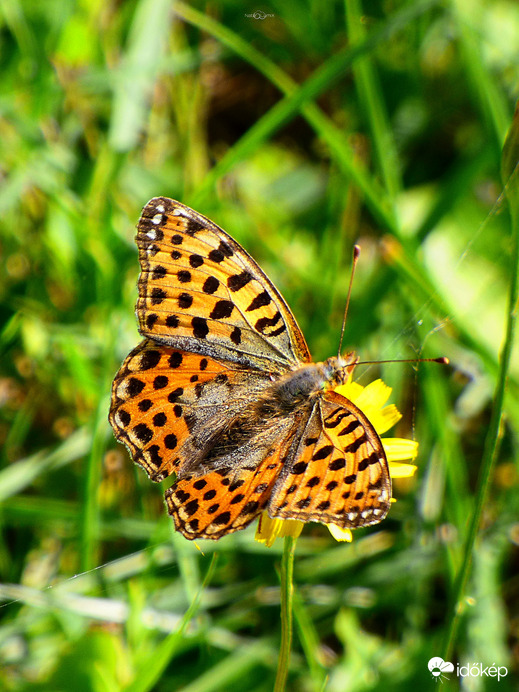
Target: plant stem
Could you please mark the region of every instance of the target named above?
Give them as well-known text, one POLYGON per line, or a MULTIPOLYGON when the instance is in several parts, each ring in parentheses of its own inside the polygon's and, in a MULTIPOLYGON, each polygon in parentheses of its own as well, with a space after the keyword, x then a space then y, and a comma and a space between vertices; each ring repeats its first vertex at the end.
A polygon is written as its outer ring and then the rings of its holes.
POLYGON ((274 688, 274 692, 284 692, 289 667, 292 637, 292 615, 293 593, 293 570, 295 546, 297 539, 291 536, 284 537, 284 547, 281 568, 281 641, 276 678, 274 688))
POLYGON ((511 219, 512 237, 511 260, 511 270, 507 317, 506 334, 500 357, 498 379, 494 396, 490 423, 486 439, 476 495, 476 502, 465 545, 462 564, 456 579, 453 596, 451 618, 443 649, 444 660, 449 660, 455 643, 461 617, 464 611, 463 601, 470 572, 474 547, 479 528, 483 508, 486 501, 495 463, 499 452, 501 434, 500 434, 507 379, 514 342, 514 337, 517 318, 519 263, 519 178, 517 161, 519 157, 518 134, 519 111, 516 110, 515 118, 504 147, 504 161, 508 169, 506 173, 509 178, 505 182, 511 219))

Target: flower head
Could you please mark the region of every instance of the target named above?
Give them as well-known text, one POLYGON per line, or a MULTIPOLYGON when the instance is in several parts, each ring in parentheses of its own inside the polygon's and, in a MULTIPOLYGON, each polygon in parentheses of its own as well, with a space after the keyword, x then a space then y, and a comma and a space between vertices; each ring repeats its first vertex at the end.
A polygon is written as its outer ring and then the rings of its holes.
MULTIPOLYGON (((417 467, 410 463, 405 463, 415 459, 418 453, 418 442, 401 438, 382 437, 382 435, 400 420, 401 415, 394 404, 385 405, 389 398, 392 389, 379 378, 364 387, 355 382, 349 381, 335 388, 336 392, 348 399, 365 414, 381 438, 388 463, 390 475, 393 479, 413 476, 417 467)), ((271 519, 266 511, 261 515, 256 534, 256 540, 265 543, 269 548, 278 537, 291 536, 298 537, 305 523, 295 520, 271 519)), ((350 529, 345 529, 333 524, 327 524, 329 531, 336 540, 343 541, 352 541, 352 533, 350 529)))

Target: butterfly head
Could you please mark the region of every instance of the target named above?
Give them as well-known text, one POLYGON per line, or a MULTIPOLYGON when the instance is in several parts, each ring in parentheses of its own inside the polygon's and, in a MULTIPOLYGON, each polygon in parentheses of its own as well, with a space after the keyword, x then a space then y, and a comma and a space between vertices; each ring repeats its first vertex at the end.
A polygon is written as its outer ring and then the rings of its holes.
POLYGON ((359 360, 355 352, 349 352, 343 357, 331 357, 324 362, 324 372, 326 380, 326 388, 332 389, 339 385, 346 383, 351 376, 355 367, 359 360))

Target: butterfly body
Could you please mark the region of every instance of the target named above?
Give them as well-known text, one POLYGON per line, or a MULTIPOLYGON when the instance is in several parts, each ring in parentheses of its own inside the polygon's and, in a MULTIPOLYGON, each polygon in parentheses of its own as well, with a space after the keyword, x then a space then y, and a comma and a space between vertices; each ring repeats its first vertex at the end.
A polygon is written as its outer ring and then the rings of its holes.
POLYGON ((217 538, 245 527, 264 509, 272 517, 334 523, 345 528, 378 523, 388 511, 392 489, 382 444, 367 417, 347 399, 332 390, 349 378, 357 361, 355 353, 313 364, 304 337, 282 296, 244 249, 218 226, 188 207, 167 198, 154 198, 144 207, 137 234, 141 271, 137 312, 143 342, 128 355, 113 383, 110 419, 117 437, 129 447, 134 459, 157 482, 175 473, 176 483, 166 491, 166 503, 177 528, 188 538, 217 538))
POLYGON ((273 399, 279 403, 280 410, 289 411, 304 403, 307 399, 325 390, 344 383, 347 379, 348 373, 352 371, 355 363, 355 356, 352 352, 347 357, 350 361, 332 357, 323 363, 305 365, 286 375, 273 385, 271 395, 273 399))
MULTIPOLYGON (((241 402, 239 410, 233 409, 231 405, 227 405, 226 416, 216 407, 210 425, 205 418, 201 425, 195 426, 179 452, 185 461, 178 465, 177 478, 181 479, 190 473, 201 476, 210 469, 226 466, 230 461, 239 467, 242 448, 252 441, 258 448, 269 436, 269 430, 276 438, 287 428, 297 428, 309 417, 318 397, 328 388, 335 384, 344 382, 346 378, 346 360, 333 358, 325 363, 314 363, 302 366, 277 378, 261 378, 252 388, 249 376, 248 389, 251 396, 249 402, 241 402), (205 434, 210 429, 210 435, 205 434)), ((348 354, 352 359, 349 368, 353 368, 355 354, 348 354)), ((230 397, 235 401, 241 401, 234 392, 230 397)), ((208 398, 200 393, 200 401, 208 398)), ((232 383, 229 387, 232 393, 232 383)))

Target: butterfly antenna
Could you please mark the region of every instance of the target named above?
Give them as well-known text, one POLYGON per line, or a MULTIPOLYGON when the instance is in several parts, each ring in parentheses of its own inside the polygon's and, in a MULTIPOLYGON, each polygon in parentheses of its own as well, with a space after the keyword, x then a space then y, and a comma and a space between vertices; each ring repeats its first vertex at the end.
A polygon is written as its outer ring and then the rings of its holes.
POLYGON ((353 251, 352 262, 349 285, 345 309, 344 312, 338 351, 338 358, 340 357, 345 329, 351 294, 352 290, 353 280, 355 272, 357 262, 360 255, 360 251, 361 249, 359 245, 354 245, 353 251))
POLYGON ((358 365, 379 364, 386 363, 409 363, 428 362, 439 363, 437 364, 448 365, 450 362, 447 357, 439 357, 437 358, 426 358, 406 359, 384 360, 364 361, 360 361, 355 364, 358 365))

